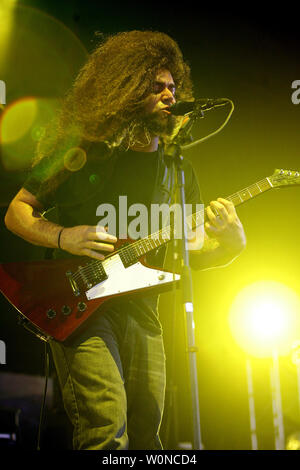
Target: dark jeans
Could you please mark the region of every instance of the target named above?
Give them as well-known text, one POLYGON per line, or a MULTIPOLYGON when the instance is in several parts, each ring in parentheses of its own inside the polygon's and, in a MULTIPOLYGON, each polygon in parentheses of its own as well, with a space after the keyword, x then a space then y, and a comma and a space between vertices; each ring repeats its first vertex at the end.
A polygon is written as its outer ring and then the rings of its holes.
POLYGON ((140 449, 162 449, 158 433, 162 416, 165 390, 165 357, 162 336, 142 326, 128 312, 111 310, 103 314, 94 314, 83 331, 70 341, 63 343, 52 341, 50 343, 62 393, 64 406, 73 426, 73 449, 105 449, 109 450, 140 449))

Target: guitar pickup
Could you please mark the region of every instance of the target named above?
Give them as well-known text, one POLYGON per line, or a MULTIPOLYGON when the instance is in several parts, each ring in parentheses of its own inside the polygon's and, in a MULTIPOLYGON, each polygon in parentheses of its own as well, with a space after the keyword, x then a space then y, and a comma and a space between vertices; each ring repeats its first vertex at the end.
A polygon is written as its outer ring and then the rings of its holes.
POLYGON ((97 261, 86 264, 86 266, 79 266, 75 273, 68 271, 66 275, 69 281, 74 295, 78 296, 85 293, 87 289, 88 290, 97 284, 102 282, 108 278, 108 277, 101 262, 97 261))

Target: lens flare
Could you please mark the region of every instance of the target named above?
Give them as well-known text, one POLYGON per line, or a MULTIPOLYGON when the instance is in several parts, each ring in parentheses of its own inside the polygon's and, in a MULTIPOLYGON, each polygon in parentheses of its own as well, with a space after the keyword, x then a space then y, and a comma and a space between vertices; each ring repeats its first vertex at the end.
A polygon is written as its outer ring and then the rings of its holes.
POLYGON ((86 152, 82 149, 79 147, 75 147, 68 150, 64 157, 64 164, 67 169, 72 172, 75 172, 81 169, 85 164, 87 159, 86 152))
POLYGON ((18 140, 24 136, 28 132, 32 125, 35 120, 37 111, 37 104, 35 98, 25 98, 10 105, 5 111, 1 120, 0 135, 0 141, 2 145, 9 144, 18 140))
POLYGON ((3 168, 7 171, 23 171, 32 166, 37 144, 43 136, 47 125, 55 116, 57 105, 57 100, 53 99, 38 98, 32 96, 16 100, 6 107, 0 118, 0 133, 1 155, 1 161, 3 168))

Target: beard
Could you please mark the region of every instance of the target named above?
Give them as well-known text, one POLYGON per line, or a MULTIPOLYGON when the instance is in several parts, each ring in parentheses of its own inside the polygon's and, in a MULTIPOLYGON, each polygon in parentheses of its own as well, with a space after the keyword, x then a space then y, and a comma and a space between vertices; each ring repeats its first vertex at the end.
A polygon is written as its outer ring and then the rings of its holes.
POLYGON ((176 128, 177 122, 176 117, 171 114, 166 113, 162 111, 158 111, 148 115, 143 118, 143 123, 145 127, 150 134, 164 137, 165 136, 171 136, 176 128))

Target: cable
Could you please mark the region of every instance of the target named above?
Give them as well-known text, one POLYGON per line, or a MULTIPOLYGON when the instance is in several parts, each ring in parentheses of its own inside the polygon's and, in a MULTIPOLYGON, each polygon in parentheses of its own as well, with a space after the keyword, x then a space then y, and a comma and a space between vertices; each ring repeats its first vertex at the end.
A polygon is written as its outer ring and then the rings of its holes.
POLYGON ((40 417, 38 433, 37 450, 40 450, 40 442, 42 426, 44 418, 45 405, 46 399, 48 381, 49 371, 49 355, 48 350, 47 348, 48 344, 45 340, 45 384, 44 389, 43 400, 40 413, 40 417))
POLYGON ((186 145, 184 145, 181 147, 183 151, 184 150, 189 149, 198 144, 205 141, 206 140, 220 132, 226 125, 231 117, 232 114, 234 110, 234 103, 230 100, 228 98, 228 101, 231 105, 231 109, 223 124, 215 131, 211 133, 206 136, 201 138, 196 141, 186 145))

